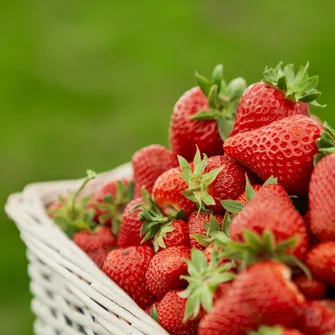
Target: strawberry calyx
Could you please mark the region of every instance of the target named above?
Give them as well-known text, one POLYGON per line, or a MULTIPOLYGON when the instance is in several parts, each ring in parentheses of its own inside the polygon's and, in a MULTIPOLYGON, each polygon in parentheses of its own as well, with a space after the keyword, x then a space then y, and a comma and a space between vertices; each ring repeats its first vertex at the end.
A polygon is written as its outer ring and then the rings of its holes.
POLYGON ((206 235, 200 234, 193 234, 192 237, 196 239, 198 243, 206 247, 215 242, 216 246, 224 249, 229 240, 228 233, 230 225, 232 220, 232 216, 226 211, 223 221, 222 226, 222 230, 219 223, 215 216, 211 214, 210 217, 210 221, 204 223, 204 227, 206 231, 206 235))
POLYGON ((335 129, 334 129, 325 121, 323 124, 324 129, 321 134, 320 138, 316 141, 318 149, 319 149, 319 153, 315 155, 314 160, 314 165, 315 165, 324 157, 330 154, 331 154, 335 153, 335 129))
POLYGON ((265 326, 261 326, 257 331, 254 331, 249 334, 250 335, 281 335, 283 332, 283 328, 279 326, 269 327, 265 326))
POLYGON ((278 261, 285 264, 296 267, 303 271, 308 278, 312 278, 309 270, 304 263, 294 256, 287 253, 296 246, 297 240, 295 236, 289 238, 280 242, 276 242, 273 232, 268 230, 264 230, 262 236, 255 232, 245 229, 243 235, 244 242, 237 242, 230 239, 226 244, 223 254, 225 258, 238 262, 243 270, 244 269, 253 264, 263 260, 271 260, 278 261))
POLYGON ((73 237, 74 234, 80 231, 86 230, 87 231, 91 231, 97 225, 94 221, 95 211, 87 207, 90 197, 88 196, 78 199, 81 192, 90 181, 96 178, 96 174, 94 171, 88 170, 87 175, 80 187, 75 192, 69 191, 67 197, 59 196, 59 202, 62 205, 54 209, 48 211, 56 223, 69 237, 73 237))
MULTIPOLYGON (((236 200, 227 199, 222 201, 221 204, 226 211, 232 214, 238 214, 245 206, 246 205, 236 200)), ((247 203, 251 201, 254 197, 256 193, 256 192, 252 186, 248 177, 246 173, 246 184, 245 191, 247 203)), ((271 176, 263 183, 262 187, 263 187, 270 184, 276 184, 278 183, 278 179, 272 176, 271 176)))
POLYGON ((217 251, 214 248, 212 255, 211 261, 208 263, 203 253, 199 250, 193 248, 191 255, 191 260, 187 260, 189 276, 181 276, 182 279, 186 280, 189 284, 185 290, 179 293, 180 297, 188 299, 185 310, 184 321, 185 323, 189 318, 193 319, 197 317, 202 307, 207 313, 213 306, 213 296, 219 284, 233 280, 237 276, 233 273, 228 271, 235 267, 231 262, 221 266, 217 251))
POLYGON ((116 197, 110 194, 106 195, 101 202, 94 201, 94 206, 104 212, 99 218, 99 224, 105 224, 108 220, 112 219, 112 232, 117 237, 120 229, 120 224, 122 219, 122 215, 127 204, 132 200, 134 192, 134 184, 132 180, 126 185, 120 180, 116 181, 117 186, 116 197))
POLYGON ((189 186, 183 193, 185 197, 197 204, 199 211, 208 212, 212 212, 205 206, 215 205, 215 201, 213 197, 208 193, 207 188, 216 178, 223 168, 223 167, 218 168, 214 169, 207 173, 204 173, 204 170, 207 165, 208 161, 208 157, 204 154, 201 160, 201 154, 198 146, 196 153, 194 157, 193 166, 193 172, 190 165, 187 160, 180 156, 178 156, 179 165, 182 171, 181 174, 182 177, 189 186))
POLYGON ((297 102, 299 101, 311 104, 318 107, 325 107, 325 105, 320 105, 316 100, 321 96, 321 92, 316 89, 319 81, 319 76, 316 75, 309 77, 308 73, 309 63, 307 62, 305 66, 301 66, 297 74, 294 73, 294 64, 289 64, 282 68, 283 62, 281 62, 274 68, 266 67, 263 73, 264 77, 264 82, 270 85, 277 87, 282 90, 285 94, 286 98, 297 102))
POLYGON ((160 248, 166 248, 164 239, 168 233, 174 231, 172 224, 174 220, 180 220, 185 219, 185 215, 183 210, 176 213, 168 216, 164 215, 158 206, 151 197, 147 190, 143 186, 142 190, 142 195, 143 203, 140 204, 134 207, 133 210, 137 209, 141 210, 139 214, 139 219, 144 221, 143 222, 140 233, 142 237, 143 235, 142 244, 146 241, 151 240, 156 253, 160 248))
POLYGON ((154 305, 153 303, 152 309, 150 313, 151 318, 152 318, 158 323, 159 323, 159 319, 158 314, 156 307, 155 303, 154 305))
POLYGON ((237 104, 242 94, 246 88, 246 81, 241 77, 236 78, 227 84, 223 79, 223 64, 218 64, 213 71, 211 81, 197 73, 195 75, 198 86, 199 86, 208 99, 208 103, 211 108, 209 111, 201 111, 191 117, 192 120, 217 120, 219 134, 224 141, 229 135, 233 126, 235 117, 237 104))

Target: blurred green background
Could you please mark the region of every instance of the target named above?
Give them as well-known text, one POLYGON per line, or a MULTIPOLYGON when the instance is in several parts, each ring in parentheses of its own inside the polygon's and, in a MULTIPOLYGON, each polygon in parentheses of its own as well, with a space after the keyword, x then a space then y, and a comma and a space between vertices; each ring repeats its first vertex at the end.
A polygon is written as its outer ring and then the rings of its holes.
MULTIPOLYGON (((2 208, 10 192, 20 191, 29 182, 81 177, 87 168, 103 171, 129 160, 134 151, 151 143, 167 144, 168 123, 173 105, 181 94, 194 85, 193 71, 197 69, 208 76, 214 65, 220 62, 224 63, 227 80, 242 74, 251 83, 260 79, 264 65, 275 65, 281 60, 299 65, 309 60, 311 74, 320 74, 321 103, 328 103, 328 108, 313 111, 335 125, 333 81, 334 71, 332 64, 335 54, 334 15, 335 1, 281 1, 171 0, 165 4, 160 1, 141 1, 31 0, 13 0, 0 3, 0 110, 1 120, 0 143, 1 170, 0 177, 0 202, 2 208)), ((4 335, 31 335, 33 318, 29 310, 28 278, 26 272, 25 248, 13 223, 1 211, 0 258, 0 333, 4 335)))

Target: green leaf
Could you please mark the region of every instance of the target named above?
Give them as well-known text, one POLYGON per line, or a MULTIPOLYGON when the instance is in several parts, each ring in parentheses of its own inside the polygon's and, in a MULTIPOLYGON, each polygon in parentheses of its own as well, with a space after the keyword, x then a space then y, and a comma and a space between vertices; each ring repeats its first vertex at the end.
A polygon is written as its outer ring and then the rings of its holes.
POLYGON ((186 159, 181 156, 178 155, 178 160, 180 167, 182 171, 181 175, 186 182, 188 182, 192 175, 192 171, 190 166, 186 159))
POLYGON ((223 65, 221 64, 217 64, 219 65, 216 65, 213 71, 212 76, 212 83, 213 87, 215 84, 217 87, 217 92, 219 92, 221 88, 221 83, 223 79, 223 65))
POLYGON ((247 202, 251 201, 254 197, 256 193, 256 192, 253 188, 248 177, 247 172, 245 175, 246 182, 246 186, 245 190, 246 194, 246 198, 247 202))
POLYGON ((282 90, 286 92, 287 90, 286 78, 287 77, 283 76, 279 78, 278 81, 278 87, 282 90))
POLYGON ((230 211, 226 211, 224 217, 223 221, 223 225, 222 229, 224 233, 228 236, 229 234, 230 224, 231 226, 232 220, 232 215, 228 212, 230 211))
POLYGON ((210 90, 208 96, 208 103, 211 108, 216 109, 217 107, 217 103, 218 89, 218 85, 213 85, 210 90))
POLYGON ((225 95, 229 98, 229 102, 230 101, 238 100, 241 97, 247 86, 247 84, 244 78, 240 77, 238 77, 234 79, 227 85, 226 91, 222 93, 225 95))
POLYGON ((216 109, 212 109, 208 111, 201 111, 197 113, 192 115, 190 118, 192 120, 209 120, 218 119, 222 114, 223 113, 216 109))
POLYGON ((275 176, 271 176, 264 182, 263 187, 270 184, 277 184, 278 182, 278 178, 274 177, 275 176))
POLYGON ((192 265, 193 263, 199 272, 200 272, 206 269, 207 265, 207 261, 202 251, 201 251, 197 249, 192 249, 191 255, 192 263, 192 265))
POLYGON ((238 213, 245 207, 243 204, 237 201, 233 200, 223 200, 221 203, 225 210, 231 213, 237 214, 238 213))
POLYGON ((198 85, 206 96, 208 96, 210 89, 211 85, 208 79, 196 72, 195 75, 196 81, 198 85))
POLYGON ((262 326, 256 331, 252 331, 254 332, 249 333, 249 335, 282 335, 283 331, 283 328, 279 326, 270 327, 266 326, 262 326))
POLYGON ((217 122, 219 134, 222 140, 224 141, 228 138, 230 134, 234 124, 234 120, 230 118, 223 117, 219 117, 218 119, 217 117, 217 122))
POLYGON ((300 99, 299 97, 299 101, 307 103, 311 102, 318 99, 320 97, 321 93, 319 92, 315 92, 313 93, 307 94, 303 96, 300 99))
POLYGON ((157 323, 159 323, 159 319, 157 311, 155 304, 154 304, 151 312, 150 315, 157 323))

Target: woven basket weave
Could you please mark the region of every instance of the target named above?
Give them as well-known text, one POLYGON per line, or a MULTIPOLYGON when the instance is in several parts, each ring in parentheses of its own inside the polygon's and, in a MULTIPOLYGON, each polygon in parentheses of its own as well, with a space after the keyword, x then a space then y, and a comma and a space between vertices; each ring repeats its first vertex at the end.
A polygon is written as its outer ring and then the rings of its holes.
MULTIPOLYGON (((27 247, 27 255, 29 262, 28 272, 31 279, 30 288, 33 295, 32 308, 37 317, 34 325, 35 333, 39 335, 95 335, 122 335, 126 334, 143 335, 161 335, 168 334, 135 303, 129 296, 100 270, 81 249, 76 246, 53 222, 47 215, 45 207, 61 194, 65 194, 70 190, 76 190, 82 180, 71 181, 53 182, 34 184, 27 186, 22 193, 10 195, 5 208, 7 213, 15 222, 20 231, 21 237, 27 247)), ((98 185, 107 180, 130 177, 132 173, 130 165, 126 164, 112 171, 99 175, 97 179, 88 184, 86 192, 91 193, 98 185)))

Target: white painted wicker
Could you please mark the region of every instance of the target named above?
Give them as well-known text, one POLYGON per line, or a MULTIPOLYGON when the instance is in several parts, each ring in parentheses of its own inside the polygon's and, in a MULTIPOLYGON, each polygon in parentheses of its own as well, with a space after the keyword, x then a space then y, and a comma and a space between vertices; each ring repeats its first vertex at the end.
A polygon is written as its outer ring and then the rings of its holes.
MULTIPOLYGON (((133 300, 101 271, 96 266, 81 249, 76 246, 53 222, 47 215, 45 209, 46 204, 57 198, 57 194, 66 194, 67 191, 76 189, 82 180, 71 181, 51 182, 28 185, 22 193, 10 195, 5 208, 7 213, 15 222, 20 231, 21 237, 27 247, 27 256, 29 260, 28 272, 31 279, 30 288, 33 295, 32 310, 36 314, 35 333, 39 335, 83 335, 121 335, 125 334, 144 335, 162 335, 167 334, 160 326, 135 304, 133 300)), ((130 177, 132 172, 129 163, 114 170, 100 175, 87 186, 86 192, 90 193, 103 181, 115 178, 130 177)))

